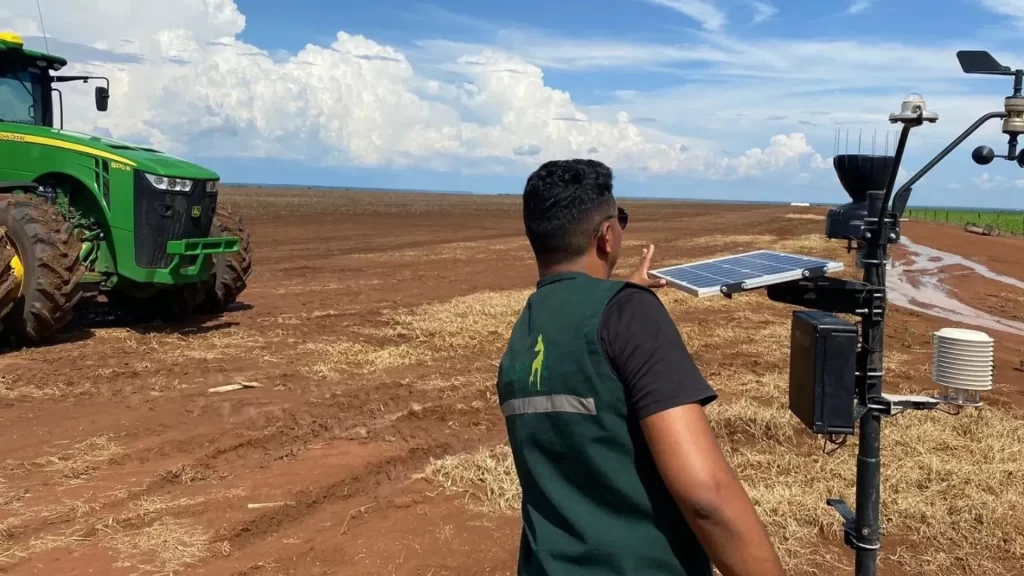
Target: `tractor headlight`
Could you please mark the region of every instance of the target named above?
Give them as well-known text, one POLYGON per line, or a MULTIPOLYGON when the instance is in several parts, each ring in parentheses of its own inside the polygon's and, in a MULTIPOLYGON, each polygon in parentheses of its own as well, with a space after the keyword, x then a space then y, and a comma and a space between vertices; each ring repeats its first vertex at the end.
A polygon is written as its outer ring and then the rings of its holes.
POLYGON ((206 181, 206 192, 211 193, 218 191, 218 181, 206 181))
POLYGON ((193 185, 193 180, 171 178, 145 173, 143 173, 152 186, 160 190, 175 191, 190 191, 193 185))

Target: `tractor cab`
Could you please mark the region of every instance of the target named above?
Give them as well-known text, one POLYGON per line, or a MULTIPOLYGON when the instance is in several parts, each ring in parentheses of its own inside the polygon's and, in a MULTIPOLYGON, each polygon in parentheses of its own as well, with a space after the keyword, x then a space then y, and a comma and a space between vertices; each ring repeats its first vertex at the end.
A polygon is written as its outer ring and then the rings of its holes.
POLYGON ((32 58, 33 54, 21 48, 20 38, 12 34, 0 34, 0 122, 10 122, 43 126, 52 126, 52 101, 49 78, 49 68, 55 64, 58 68, 62 65, 52 61, 52 57, 46 58, 32 58))
POLYGON ((67 66, 67 61, 61 57, 26 49, 22 39, 15 33, 0 33, 0 122, 7 122, 49 127, 61 127, 63 123, 63 95, 53 84, 75 81, 103 80, 106 85, 95 87, 96 110, 106 111, 109 99, 109 82, 106 78, 93 76, 60 76, 52 75, 67 66), (56 112, 54 106, 54 94, 58 95, 56 112))

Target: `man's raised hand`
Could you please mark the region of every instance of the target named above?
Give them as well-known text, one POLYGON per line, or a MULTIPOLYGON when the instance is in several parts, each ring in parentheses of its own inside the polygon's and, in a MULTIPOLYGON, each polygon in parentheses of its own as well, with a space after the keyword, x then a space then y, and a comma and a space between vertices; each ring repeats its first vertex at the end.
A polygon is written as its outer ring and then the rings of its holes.
POLYGON ((655 289, 663 287, 667 284, 666 280, 659 278, 649 278, 648 273, 652 256, 654 251, 654 245, 650 244, 643 252, 640 262, 637 268, 627 279, 627 281, 649 288, 655 289))

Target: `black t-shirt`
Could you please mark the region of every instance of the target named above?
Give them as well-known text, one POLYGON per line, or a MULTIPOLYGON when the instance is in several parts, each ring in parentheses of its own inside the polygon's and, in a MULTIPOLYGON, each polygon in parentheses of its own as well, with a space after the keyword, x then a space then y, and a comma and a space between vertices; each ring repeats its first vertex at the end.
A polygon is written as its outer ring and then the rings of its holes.
POLYGON ((717 395, 701 374, 685 345, 679 332, 660 299, 649 290, 626 288, 617 293, 609 302, 602 316, 599 332, 599 339, 605 354, 624 387, 629 410, 637 420, 680 405, 697 402, 705 407, 716 399, 717 395))

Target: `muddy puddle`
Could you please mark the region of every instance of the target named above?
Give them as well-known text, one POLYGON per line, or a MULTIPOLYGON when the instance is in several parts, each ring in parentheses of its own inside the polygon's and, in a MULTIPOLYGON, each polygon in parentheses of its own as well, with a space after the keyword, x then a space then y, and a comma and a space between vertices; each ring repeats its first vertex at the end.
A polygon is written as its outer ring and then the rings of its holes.
POLYGON ((954 298, 944 281, 947 275, 942 269, 950 267, 964 267, 979 275, 1024 290, 1024 281, 996 273, 985 266, 960 256, 921 245, 904 236, 900 243, 905 252, 899 262, 894 257, 894 266, 887 274, 888 299, 890 303, 945 319, 949 321, 971 325, 983 329, 996 330, 1024 336, 1024 322, 1005 319, 972 307, 954 298))

